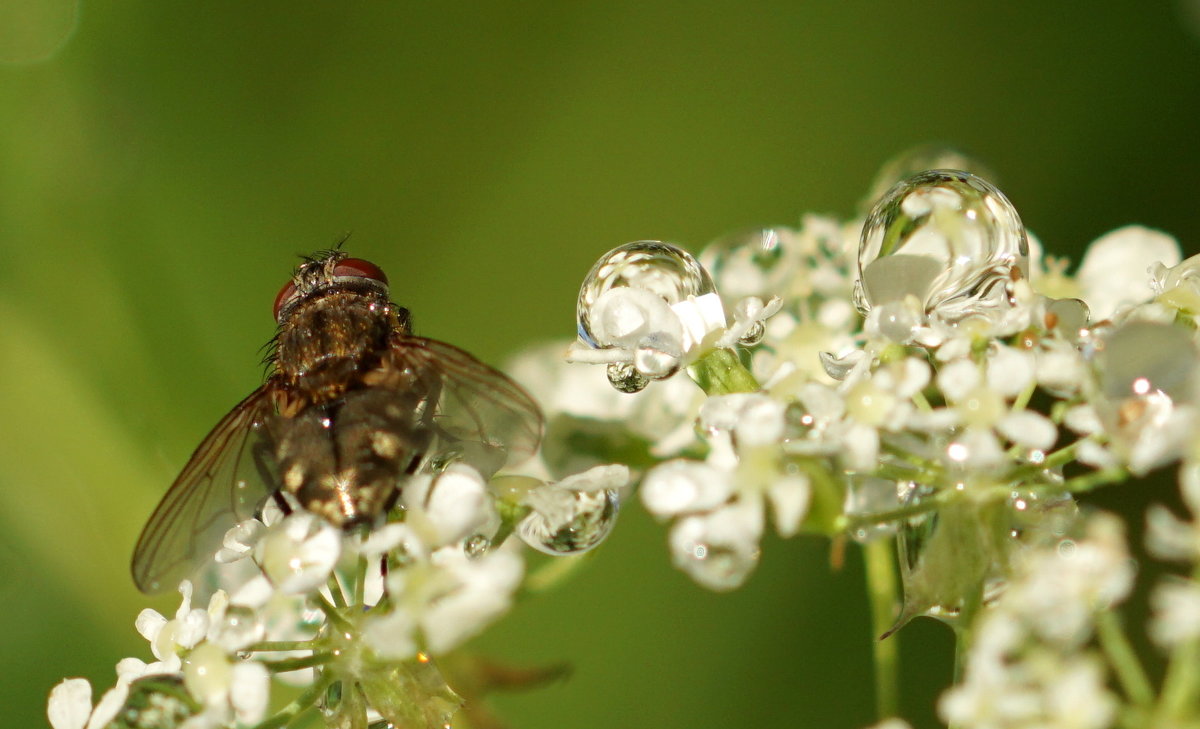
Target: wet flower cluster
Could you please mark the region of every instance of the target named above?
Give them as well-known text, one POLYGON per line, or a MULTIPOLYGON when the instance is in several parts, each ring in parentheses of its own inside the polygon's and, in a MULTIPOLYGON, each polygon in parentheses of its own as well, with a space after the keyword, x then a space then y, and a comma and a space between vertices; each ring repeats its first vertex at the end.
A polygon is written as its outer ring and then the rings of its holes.
MULTIPOLYGON (((1066 260, 1045 254, 1005 195, 987 180, 953 166, 972 166, 941 151, 923 151, 886 170, 875 186, 882 193, 859 218, 844 221, 810 214, 798 226, 756 230, 716 240, 696 254, 657 240, 628 243, 601 256, 583 281, 577 305, 578 338, 566 348, 567 365, 552 363, 553 347, 529 351, 515 367, 549 412, 548 463, 563 468, 621 459, 634 470, 641 504, 668 527, 666 541, 673 564, 710 590, 735 590, 753 573, 768 526, 786 538, 803 532, 885 547, 884 568, 897 570, 904 591, 879 633, 889 635, 915 616, 930 615, 954 625, 964 646, 963 681, 943 698, 941 714, 955 726, 1113 726, 1132 704, 1149 712, 1127 657, 1095 649, 1094 619, 1125 596, 1133 579, 1120 531, 1104 517, 1083 518, 1074 496, 1181 462, 1188 503, 1199 508, 1200 430, 1197 413, 1200 256, 1185 261, 1174 238, 1143 226, 1124 227, 1094 241, 1072 275, 1066 260), (1111 669, 1126 680, 1122 699, 1107 689, 1111 669), (1088 703, 1089 715, 1072 714, 1077 702, 1088 703)), ((1198 650, 1200 592, 1190 577, 1156 587, 1151 635, 1167 651, 1198 650)), ((1150 512, 1150 543, 1162 557, 1197 561, 1194 528, 1163 509, 1150 512)), ((1099 635, 1113 652, 1117 641, 1110 624, 1099 635)))
MULTIPOLYGON (((885 168, 860 216, 847 220, 808 214, 795 226, 755 230, 718 239, 695 255, 669 242, 637 241, 609 250, 587 273, 577 298, 577 338, 528 350, 508 370, 539 399, 548 417, 547 437, 532 476, 485 477, 460 462, 407 482, 392 520, 366 533, 347 534, 297 507, 238 524, 227 535, 210 582, 181 585, 182 605, 172 619, 147 610, 136 621, 156 661, 122 660, 116 685, 93 706, 90 684, 73 678, 55 687, 48 710, 54 728, 283 726, 316 710, 330 727, 443 727, 464 702, 449 686, 437 662, 507 611, 530 581, 527 546, 550 555, 576 555, 605 539, 632 482, 642 506, 664 524, 671 562, 704 588, 733 591, 753 575, 765 530, 861 543, 866 554, 878 635, 889 636, 919 615, 951 624, 961 645, 957 677, 938 705, 942 719, 958 727, 1043 727, 1182 726, 1200 720, 1200 458, 1199 257, 1184 260, 1174 238, 1141 226, 1124 227, 1093 242, 1073 273, 1025 229, 1015 206, 967 158, 927 149, 885 168), (1187 519, 1159 506, 1147 514, 1149 553, 1185 567, 1182 575, 1152 588, 1150 636, 1169 661, 1161 687, 1152 686, 1114 611, 1132 590, 1135 572, 1119 521, 1078 507, 1075 496, 1177 463, 1187 519), (281 707, 271 687, 288 684, 297 697, 281 707)), ((902 727, 886 686, 895 663, 884 640, 876 647, 880 726, 902 727)))
MULTIPOLYGON (((578 555, 599 543, 611 530, 629 471, 623 466, 600 466, 550 484, 531 477, 502 476, 487 482, 473 467, 453 462, 436 474, 412 476, 403 489, 395 520, 363 534, 348 534, 293 504, 286 517, 275 501, 267 501, 261 518, 244 521, 229 530, 202 584, 181 583, 181 606, 171 619, 149 608, 136 618, 137 631, 149 642, 154 662, 128 658, 117 664, 118 682, 93 705, 91 685, 84 679, 67 679, 52 691, 48 712, 53 729, 282 726, 319 710, 326 725, 340 727, 445 727, 465 701, 451 689, 437 662, 507 611, 524 583, 527 547, 558 556, 578 555), (302 690, 300 696, 272 715, 272 685, 302 690), (203 591, 208 605, 195 603, 203 591)), ((486 688, 486 677, 468 675, 464 684, 486 688)), ((457 660, 457 669, 471 672, 470 660, 457 660)))

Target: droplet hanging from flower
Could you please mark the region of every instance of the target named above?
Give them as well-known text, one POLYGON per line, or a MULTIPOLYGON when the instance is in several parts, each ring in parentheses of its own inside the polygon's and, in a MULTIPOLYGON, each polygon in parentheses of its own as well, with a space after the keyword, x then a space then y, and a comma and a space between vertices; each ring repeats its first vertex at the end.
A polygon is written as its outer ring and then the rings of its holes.
POLYGON ((609 380, 615 388, 627 392, 635 392, 645 387, 649 380, 669 377, 680 369, 688 352, 700 349, 708 337, 715 336, 725 326, 725 313, 711 276, 690 253, 674 245, 656 241, 638 241, 613 248, 595 263, 582 284, 577 303, 577 331, 583 344, 601 354, 588 360, 607 363, 609 380))
POLYGON ((864 314, 879 306, 914 300, 926 313, 950 322, 1010 306, 1010 282, 1028 276, 1028 242, 1017 210, 997 188, 973 174, 956 170, 929 170, 898 183, 876 203, 864 225, 858 257, 859 274, 855 286, 855 304, 864 314))

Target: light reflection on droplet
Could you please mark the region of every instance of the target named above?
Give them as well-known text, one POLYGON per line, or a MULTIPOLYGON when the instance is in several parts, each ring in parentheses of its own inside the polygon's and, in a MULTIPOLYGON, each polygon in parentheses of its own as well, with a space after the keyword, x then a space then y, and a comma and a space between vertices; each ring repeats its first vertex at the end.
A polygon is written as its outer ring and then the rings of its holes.
POLYGON ((592 347, 600 347, 592 319, 592 308, 603 294, 614 288, 631 287, 651 292, 672 305, 688 298, 716 292, 715 286, 710 275, 690 253, 672 244, 656 241, 636 241, 612 249, 596 262, 586 276, 580 290, 577 305, 577 323, 579 338, 592 347))
POLYGON ((914 296, 926 311, 952 322, 974 314, 1010 305, 1009 286, 1014 277, 1028 276, 1028 243, 1018 213, 1004 195, 988 182, 967 172, 943 169, 921 172, 897 184, 874 206, 863 228, 858 259, 859 273, 855 288, 855 304, 864 314, 876 306, 914 296))

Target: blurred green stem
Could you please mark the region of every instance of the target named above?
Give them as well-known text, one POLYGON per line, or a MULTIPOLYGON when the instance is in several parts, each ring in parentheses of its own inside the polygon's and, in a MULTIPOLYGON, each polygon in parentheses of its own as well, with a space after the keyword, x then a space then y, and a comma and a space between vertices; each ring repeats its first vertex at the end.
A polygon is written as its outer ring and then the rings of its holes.
POLYGON ((898 587, 892 539, 877 539, 864 544, 865 569, 869 596, 871 605, 875 682, 877 717, 881 720, 898 715, 898 637, 894 634, 886 639, 879 639, 894 624, 898 599, 898 587))
POLYGON ((730 349, 718 348, 707 353, 688 368, 688 374, 701 388, 709 396, 748 392, 754 392, 760 389, 760 385, 754 377, 741 363, 736 352, 730 349))
POLYGON ((1101 610, 1097 617, 1097 631, 1100 644, 1124 692, 1134 704, 1143 707, 1149 707, 1154 700, 1153 690, 1144 670, 1120 623, 1117 613, 1111 610, 1101 610))

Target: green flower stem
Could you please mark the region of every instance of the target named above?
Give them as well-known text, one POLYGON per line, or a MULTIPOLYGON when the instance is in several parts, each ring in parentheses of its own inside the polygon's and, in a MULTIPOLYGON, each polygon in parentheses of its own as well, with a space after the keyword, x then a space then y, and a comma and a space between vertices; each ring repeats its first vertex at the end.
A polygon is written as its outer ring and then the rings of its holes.
POLYGON ((315 706, 316 702, 333 681, 333 677, 327 673, 322 673, 321 677, 317 680, 302 694, 274 715, 257 725, 252 729, 277 729, 292 723, 301 713, 315 706))
POLYGON ((282 651, 309 650, 314 650, 314 641, 310 640, 305 640, 301 641, 265 641, 254 644, 245 649, 251 652, 282 651))
POLYGON ((331 573, 327 581, 328 589, 333 601, 333 605, 337 608, 343 608, 347 607, 346 599, 340 583, 335 573, 331 573))
POLYGON ((592 552, 582 554, 553 558, 528 575, 523 586, 522 594, 533 595, 545 592, 557 586, 572 577, 588 559, 592 552))
POLYGON ((1200 682, 1200 641, 1193 639, 1178 646, 1172 653, 1163 682, 1160 700, 1160 710, 1163 717, 1169 719, 1179 719, 1193 715, 1197 708, 1197 689, 1200 682))
MULTIPOLYGON (((890 628, 895 620, 898 601, 898 590, 893 543, 892 539, 878 539, 864 544, 864 555, 867 585, 871 607, 873 636, 881 636, 890 628)), ((898 715, 899 705, 898 671, 899 651, 898 636, 893 635, 886 639, 875 639, 873 645, 877 718, 881 720, 898 715)))
POLYGON ((1123 482, 1129 479, 1130 474, 1126 469, 1118 467, 1087 473, 1065 481, 1056 490, 1069 493, 1081 493, 1093 490, 1100 487, 1123 482))
POLYGON ((286 672, 305 668, 309 668, 331 662, 337 658, 332 653, 324 652, 302 657, 289 659, 285 659, 274 661, 260 661, 263 665, 273 672, 278 673, 286 672))
POLYGON ((704 355, 688 368, 688 374, 708 396, 759 391, 760 386, 756 379, 742 364, 733 350, 721 348, 717 348, 704 355))
MULTIPOLYGON (((1196 712, 1200 689, 1200 639, 1193 638, 1176 647, 1171 654, 1161 689, 1159 708, 1163 718, 1170 720, 1186 717, 1196 712)), ((1193 571, 1192 579, 1200 579, 1200 567, 1193 571)))
POLYGON ((1102 610, 1096 618, 1097 632, 1100 644, 1124 692, 1134 704, 1143 707, 1151 706, 1154 697, 1152 686, 1141 664, 1120 623, 1117 613, 1111 610, 1102 610))
POLYGON ((328 621, 340 631, 352 630, 353 626, 340 614, 338 608, 325 599, 321 594, 315 594, 312 598, 315 603, 324 613, 328 621))

